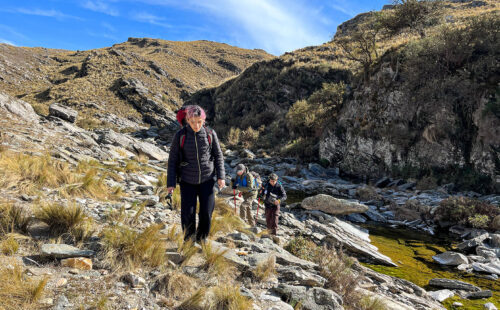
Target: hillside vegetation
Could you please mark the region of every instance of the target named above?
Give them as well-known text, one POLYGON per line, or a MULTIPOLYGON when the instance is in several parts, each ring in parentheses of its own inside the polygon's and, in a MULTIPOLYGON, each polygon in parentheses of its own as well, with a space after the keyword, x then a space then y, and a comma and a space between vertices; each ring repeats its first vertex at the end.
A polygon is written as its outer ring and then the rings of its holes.
POLYGON ((239 76, 215 88, 203 90, 194 94, 188 101, 202 104, 210 110, 217 128, 225 134, 227 143, 249 147, 271 149, 277 154, 296 156, 305 160, 313 159, 340 167, 346 173, 359 176, 378 177, 387 173, 411 178, 432 177, 440 184, 462 181, 464 188, 492 190, 500 173, 499 140, 500 121, 498 117, 499 43, 500 16, 498 3, 494 1, 426 1, 406 0, 380 12, 363 13, 339 26, 334 38, 321 46, 307 47, 284 55, 279 58, 254 64, 239 76))

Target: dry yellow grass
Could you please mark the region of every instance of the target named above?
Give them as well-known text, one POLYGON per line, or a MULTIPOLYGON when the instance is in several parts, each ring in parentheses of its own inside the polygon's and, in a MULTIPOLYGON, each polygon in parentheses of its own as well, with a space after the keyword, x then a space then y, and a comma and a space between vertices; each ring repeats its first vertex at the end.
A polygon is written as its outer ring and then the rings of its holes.
POLYGON ((18 206, 11 203, 2 203, 0 206, 0 236, 3 234, 15 232, 26 232, 32 220, 25 207, 18 206))
POLYGON ((208 241, 202 244, 202 255, 205 261, 201 268, 205 270, 211 274, 220 278, 225 278, 230 275, 235 275, 235 270, 234 265, 223 256, 228 252, 228 249, 224 250, 218 250, 213 247, 211 242, 208 241))
POLYGON ((259 263, 254 271, 255 276, 259 281, 263 281, 267 280, 276 274, 276 258, 274 255, 270 255, 268 259, 259 263))
POLYGON ((0 310, 13 310, 24 309, 28 310, 41 308, 36 303, 43 295, 48 278, 37 281, 28 278, 25 274, 23 269, 14 263, 1 263, 0 268, 0 310))
POLYGON ((223 284, 225 285, 218 286, 212 289, 213 295, 213 299, 209 301, 208 305, 206 307, 207 310, 246 310, 251 309, 252 305, 252 301, 246 297, 241 295, 239 286, 228 284, 223 284))
POLYGON ((166 260, 165 254, 166 248, 166 244, 163 240, 163 235, 160 233, 161 225, 151 225, 142 232, 138 232, 128 227, 120 226, 116 226, 105 228, 101 234, 104 244, 105 258, 109 266, 114 269, 133 269, 142 266, 146 266, 157 267, 163 265, 166 260))
POLYGON ((6 238, 0 239, 0 252, 3 254, 8 256, 13 255, 17 252, 19 248, 19 244, 14 237, 10 234, 4 237, 6 238))
POLYGON ((88 163, 81 163, 78 167, 73 168, 67 163, 53 158, 47 154, 41 156, 35 155, 31 155, 7 151, 0 154, 0 186, 5 189, 12 191, 31 194, 34 194, 43 187, 48 187, 57 189, 62 196, 87 196, 99 199, 115 199, 117 193, 109 188, 104 181, 108 174, 88 163))

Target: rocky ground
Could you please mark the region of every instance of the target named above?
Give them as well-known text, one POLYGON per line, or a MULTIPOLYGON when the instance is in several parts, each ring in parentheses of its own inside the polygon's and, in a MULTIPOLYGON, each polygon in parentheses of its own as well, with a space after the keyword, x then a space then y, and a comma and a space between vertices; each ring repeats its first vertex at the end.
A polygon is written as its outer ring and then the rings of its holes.
MULTIPOLYGON (((250 303, 237 309, 340 309, 349 308, 349 294, 332 288, 332 273, 326 273, 322 263, 297 257, 283 248, 302 236, 319 245, 343 249, 344 253, 354 258, 346 275, 357 279, 352 289, 367 297, 372 306, 364 309, 445 309, 439 302, 451 294, 459 294, 468 298, 489 298, 492 292, 457 281, 437 279, 430 285, 445 290, 430 292, 408 281, 381 274, 363 266, 357 261, 392 266, 398 265, 371 244, 368 232, 355 224, 370 221, 393 226, 404 226, 432 233, 436 232, 437 224, 422 218, 416 213, 405 214, 400 210, 423 204, 432 210, 444 199, 451 195, 445 187, 429 191, 414 190, 415 184, 401 180, 381 179, 373 188, 343 180, 335 169, 326 169, 316 164, 300 165, 295 160, 259 157, 249 151, 238 152, 226 150, 226 170, 230 173, 239 162, 264 175, 272 171, 277 173, 291 197, 288 206, 282 210, 278 239, 272 239, 264 232, 265 222, 262 207, 257 217, 257 203, 253 211, 257 218, 257 227, 248 227, 232 214, 235 206, 232 189, 226 188, 220 193, 209 245, 187 245, 179 241, 180 214, 175 197, 172 205, 168 203, 162 190, 169 144, 168 135, 160 134, 155 127, 139 129, 133 133, 119 133, 110 129, 87 131, 72 124, 78 116, 75 111, 53 105, 49 116, 41 119, 26 102, 0 94, 2 159, 23 153, 36 158, 45 156, 85 171, 97 171, 91 176, 101 180, 100 187, 94 190, 83 180, 57 186, 44 185, 46 180, 38 180, 34 188, 28 187, 23 176, 8 183, 7 174, 10 166, 0 165, 0 171, 3 175, 1 198, 3 202, 19 206, 35 215, 42 202, 82 208, 94 226, 88 236, 75 237, 75 233, 54 235, 50 226, 37 218, 23 234, 6 234, 2 240, 15 239, 20 247, 12 252, 2 250, 0 271, 4 274, 21 267, 23 281, 47 280, 43 295, 34 303, 25 304, 36 309, 166 309, 200 309, 194 302, 197 290, 205 299, 220 300, 217 289, 227 292, 236 287, 236 295, 247 297, 250 303), (120 254, 134 252, 126 247, 109 249, 110 227, 141 234, 133 243, 146 246, 149 237, 161 236, 161 264, 147 263, 140 247, 129 261, 120 261, 120 254), (384 304, 376 308, 376 299, 384 304), (70 190, 82 187, 82 192, 70 190)), ((457 247, 462 252, 437 254, 435 260, 441 264, 456 265, 458 269, 485 274, 495 281, 500 273, 500 235, 484 231, 452 227, 465 241, 457 247)), ((499 205, 500 196, 480 196, 472 191, 458 195, 472 196, 499 205)), ((496 309, 491 303, 486 307, 496 309)), ((227 309, 227 305, 215 309, 227 309)))

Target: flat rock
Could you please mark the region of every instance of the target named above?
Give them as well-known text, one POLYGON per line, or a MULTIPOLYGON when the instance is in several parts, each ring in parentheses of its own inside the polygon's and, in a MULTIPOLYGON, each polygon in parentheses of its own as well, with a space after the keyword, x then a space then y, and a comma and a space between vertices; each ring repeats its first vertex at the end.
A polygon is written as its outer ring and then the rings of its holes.
POLYGON ((19 118, 23 119, 30 122, 36 122, 39 120, 39 116, 35 112, 30 104, 22 100, 11 97, 3 93, 0 93, 0 109, 2 109, 8 113, 14 115, 19 118))
POLYGON ((326 283, 326 279, 320 276, 304 270, 299 267, 293 266, 286 266, 284 267, 280 267, 277 271, 278 275, 278 279, 291 282, 295 282, 299 285, 309 286, 316 287, 322 287, 326 283))
POLYGON ((332 197, 332 196, 323 194, 320 194, 304 199, 301 204, 301 207, 308 210, 319 210, 329 214, 338 215, 344 215, 352 213, 362 213, 367 211, 368 207, 364 205, 358 203, 332 197))
POLYGON ((448 298, 452 297, 456 294, 453 291, 446 289, 442 290, 436 291, 431 291, 427 293, 434 299, 440 302, 442 302, 448 298))
POLYGON ((492 297, 492 291, 490 290, 481 290, 483 291, 472 292, 465 295, 466 298, 469 299, 483 299, 492 297))
POLYGON ((51 256, 57 258, 61 258, 84 257, 89 257, 94 255, 94 251, 88 250, 81 250, 73 246, 64 244, 43 244, 41 248, 42 255, 51 256))
POLYGON ((462 281, 449 279, 439 278, 434 278, 429 281, 429 285, 436 287, 450 289, 456 289, 468 291, 479 291, 482 290, 478 287, 469 283, 464 282, 462 281))
POLYGON ((468 251, 477 247, 478 246, 482 245, 485 239, 489 238, 489 234, 487 233, 486 233, 472 239, 465 241, 457 245, 457 248, 460 250, 464 251, 468 251))
POLYGON ((483 307, 488 310, 497 310, 497 307, 492 303, 490 302, 485 304, 484 303, 483 307))
POLYGON ((66 121, 73 123, 75 122, 78 115, 77 111, 70 108, 62 105, 58 103, 54 103, 49 106, 49 115, 52 116, 57 117, 66 121))

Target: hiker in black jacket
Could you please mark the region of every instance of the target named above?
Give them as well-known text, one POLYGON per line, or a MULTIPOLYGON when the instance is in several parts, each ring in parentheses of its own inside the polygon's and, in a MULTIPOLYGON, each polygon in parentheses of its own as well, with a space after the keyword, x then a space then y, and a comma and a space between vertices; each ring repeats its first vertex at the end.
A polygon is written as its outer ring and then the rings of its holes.
POLYGON ((271 173, 269 177, 269 181, 265 184, 261 190, 260 195, 264 200, 266 220, 267 228, 271 234, 275 236, 277 232, 278 221, 279 217, 280 208, 281 204, 287 199, 286 193, 282 185, 278 180, 278 175, 271 173))
MULTIPOLYGON (((214 186, 216 181, 221 190, 225 185, 225 173, 223 156, 216 133, 211 129, 204 126, 206 115, 203 109, 195 104, 184 107, 186 125, 174 135, 169 154, 167 177, 167 188, 169 193, 173 192, 178 180, 180 184, 181 196, 181 222, 186 240, 195 236, 197 242, 204 241, 210 232, 211 219, 215 204, 214 186), (200 204, 198 227, 196 230, 196 210, 197 198, 200 204)), ((179 121, 183 123, 183 116, 179 121)))

